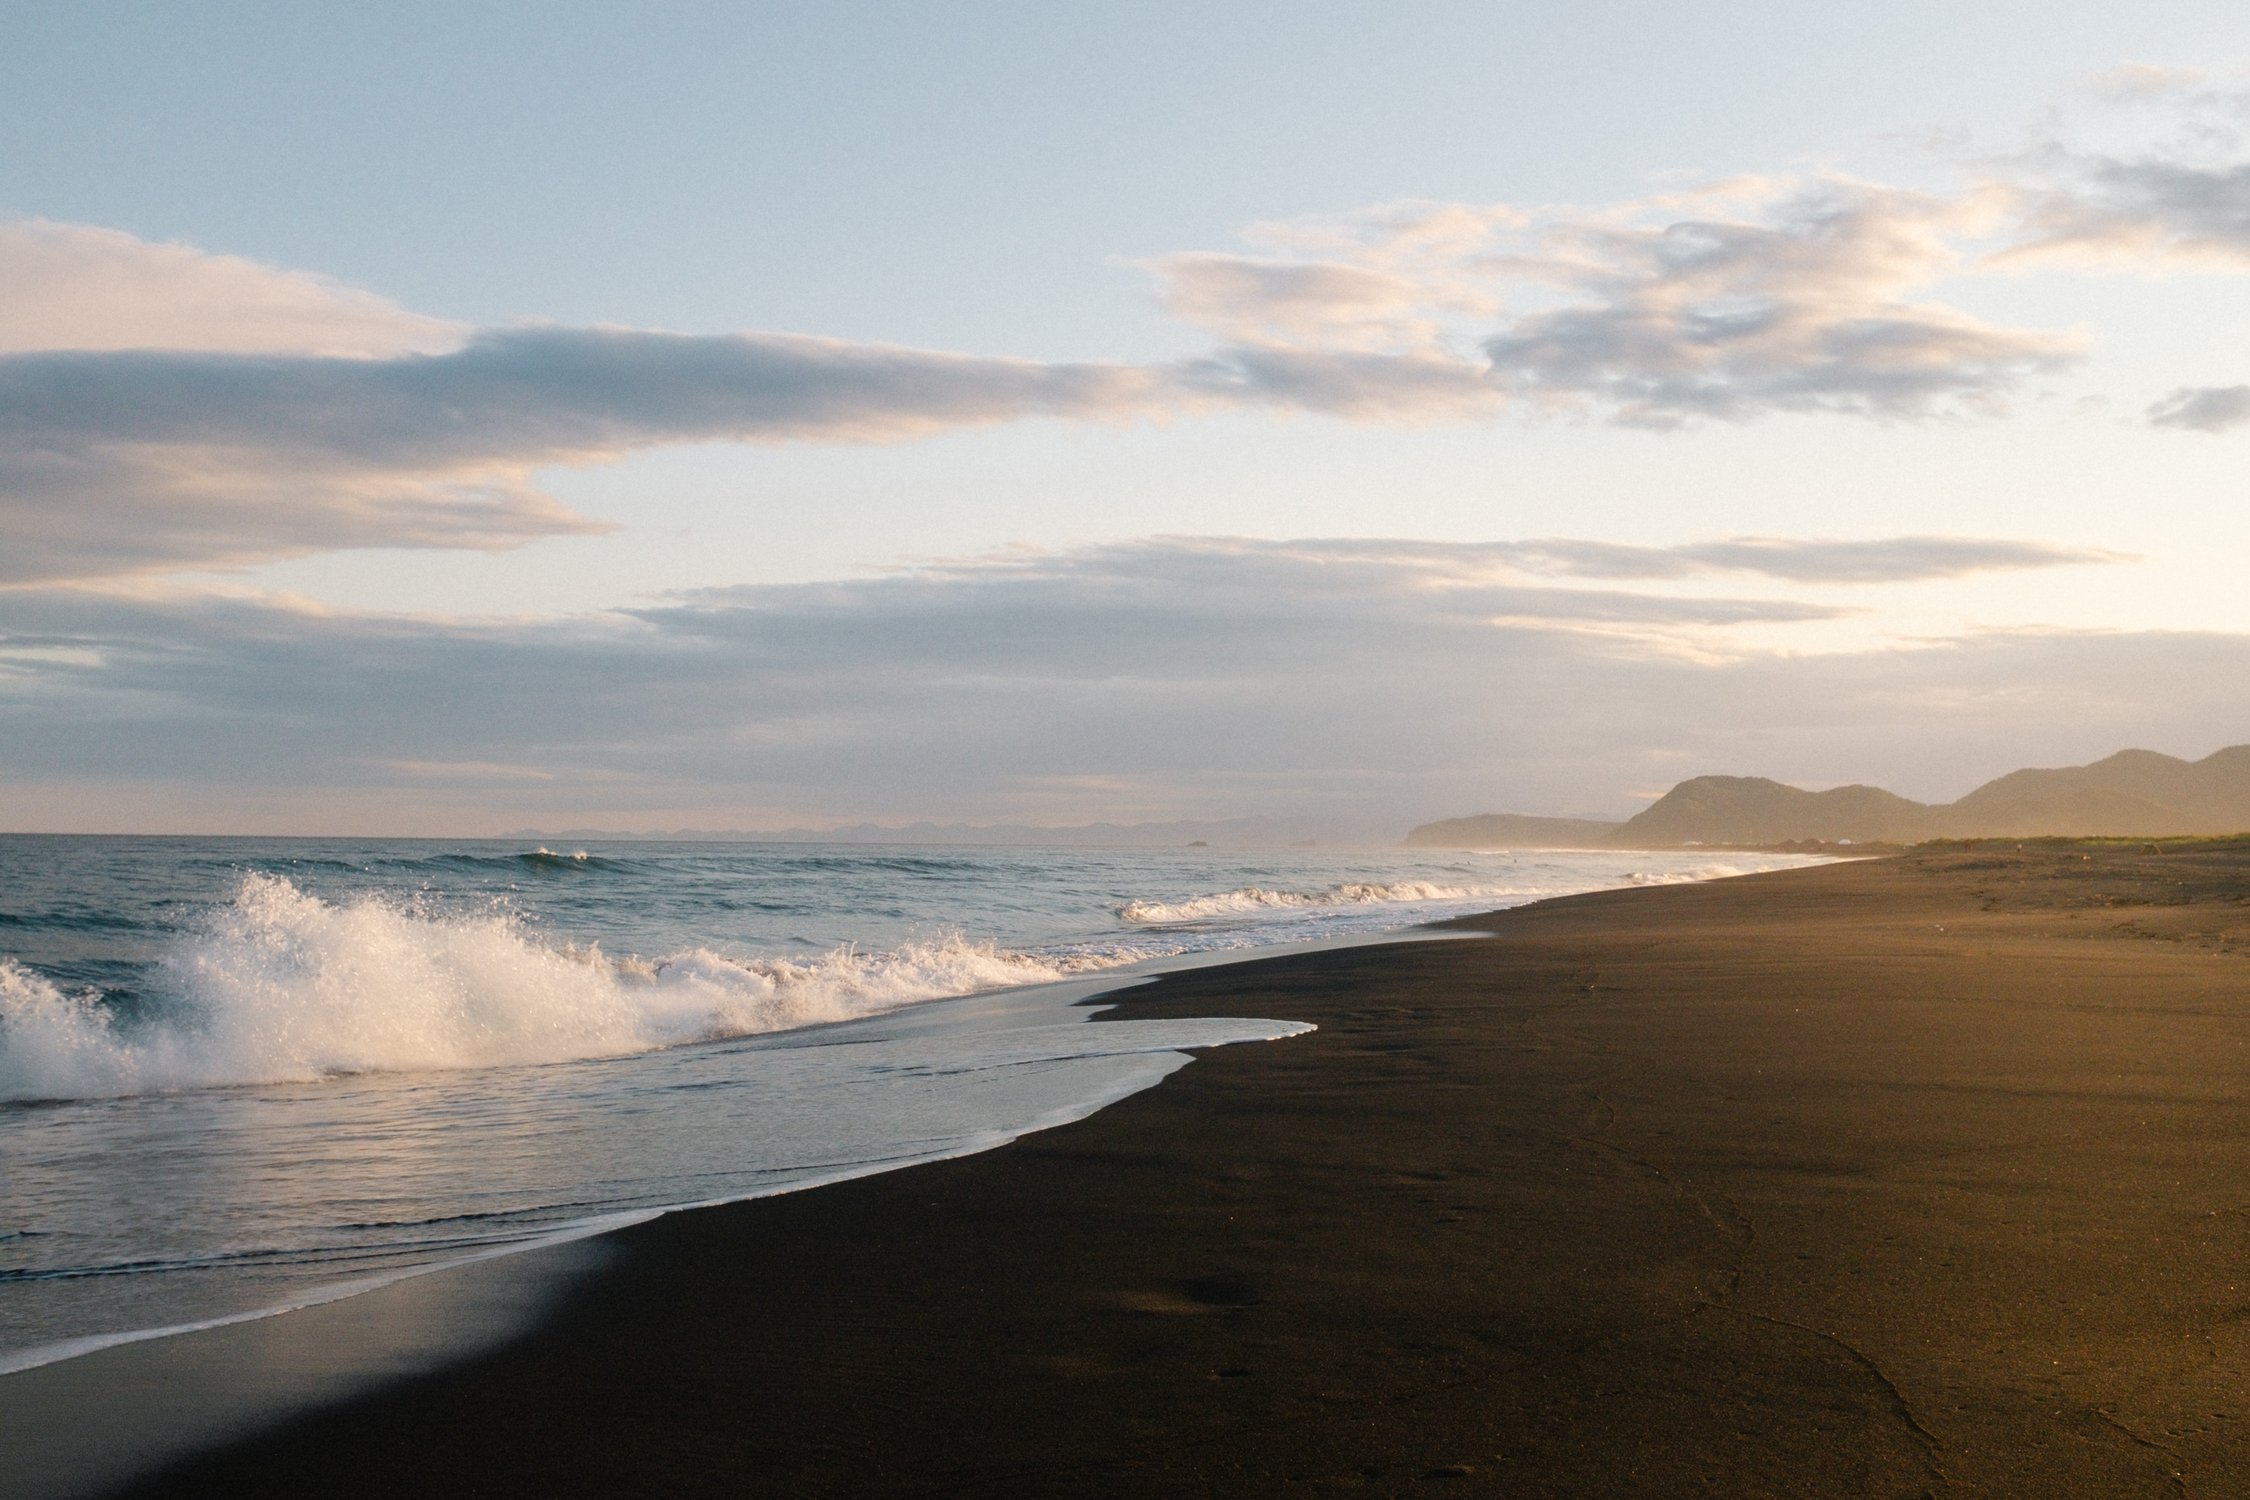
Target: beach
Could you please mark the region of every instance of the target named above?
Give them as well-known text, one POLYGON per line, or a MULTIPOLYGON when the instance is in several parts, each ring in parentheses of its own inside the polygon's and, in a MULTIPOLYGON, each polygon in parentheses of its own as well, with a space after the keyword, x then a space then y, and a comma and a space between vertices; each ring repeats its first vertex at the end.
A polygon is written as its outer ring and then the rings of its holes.
MULTIPOLYGON (((1176 974, 1113 996, 1116 1019, 1248 1014, 1315 1023, 1315 1034, 1222 1050, 1096 1115, 986 1153, 756 1202, 674 1214, 604 1238, 523 1327, 431 1371, 391 1379, 140 1481, 138 1495, 1099 1494, 1423 1491, 1520 1495, 2142 1495, 2239 1493, 2250 1486, 2250 1128, 2249 843, 1957 847, 1720 881, 1573 896, 1453 924, 1480 937, 1293 955, 1176 974)), ((192 1382, 197 1334, 16 1376, 98 1380, 115 1405, 81 1415, 126 1443, 192 1382)), ((444 1293, 446 1273, 258 1324, 266 1343, 327 1352, 381 1305, 392 1325, 444 1293)))

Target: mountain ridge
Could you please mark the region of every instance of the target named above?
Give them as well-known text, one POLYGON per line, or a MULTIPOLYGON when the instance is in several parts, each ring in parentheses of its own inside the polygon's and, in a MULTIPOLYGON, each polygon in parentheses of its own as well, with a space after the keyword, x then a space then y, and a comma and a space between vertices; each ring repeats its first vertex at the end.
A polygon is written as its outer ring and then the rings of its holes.
POLYGON ((1908 843, 1937 838, 2214 835, 2250 831, 2250 745, 2235 745, 2194 761, 2131 748, 2083 766, 2018 769, 1984 783, 1952 803, 1926 804, 1869 785, 1851 785, 1815 792, 1761 777, 1707 775, 1686 779, 1631 819, 1613 822, 1490 814, 1425 823, 1408 832, 1406 845, 1420 847, 1567 847, 1662 848, 1712 844, 1837 843, 1908 843))

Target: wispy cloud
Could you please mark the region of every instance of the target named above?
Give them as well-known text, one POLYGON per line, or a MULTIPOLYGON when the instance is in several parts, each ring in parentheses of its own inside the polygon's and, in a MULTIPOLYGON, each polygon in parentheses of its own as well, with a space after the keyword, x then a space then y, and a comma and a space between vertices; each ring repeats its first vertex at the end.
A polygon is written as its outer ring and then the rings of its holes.
POLYGON ((1172 309, 1247 343, 1216 359, 1231 362, 1244 395, 1296 402, 1344 383, 1363 407, 1388 377, 1397 410, 1526 404, 1537 410, 1578 410, 1628 424, 1664 427, 1699 419, 1742 420, 1781 410, 1898 418, 1996 410, 2028 378, 2069 364, 2081 347, 2069 334, 1992 325, 1928 297, 1927 288, 1963 266, 1965 241, 1991 226, 1989 194, 1942 198, 1838 178, 1737 180, 1701 191, 1578 211, 1525 211, 1506 205, 1399 205, 1339 221, 1263 228, 1260 237, 1278 248, 1256 256, 1184 255, 1155 263, 1172 309))
POLYGON ((1994 259, 2001 264, 2064 260, 2092 266, 2124 264, 2146 270, 2173 263, 2199 269, 2250 270, 2250 104, 2250 93, 2193 71, 2132 65, 2095 79, 2092 91, 2123 111, 2130 143, 2091 147, 2052 129, 2023 151, 1990 164, 2013 196, 2018 222, 1994 259))
POLYGON ((2084 81, 2083 89, 2098 99, 2114 104, 2141 104, 2172 99, 2200 88, 2209 76, 2204 70, 2139 62, 2127 62, 2093 75, 2084 81))
POLYGON ((1152 266, 1161 275, 1164 307, 1174 316, 1242 344, 1282 348, 1309 344, 1339 351, 1380 352, 1398 346, 1434 346, 1442 329, 1435 313, 1491 313, 1495 304, 1466 284, 1448 286, 1424 274, 1403 274, 1400 268, 1319 260, 1290 260, 1211 253, 1190 253, 1163 258, 1152 266))
POLYGON ((2014 540, 1939 536, 1912 536, 1861 540, 1798 539, 1746 537, 1660 548, 1557 538, 1512 545, 1512 555, 1532 570, 1580 576, 1626 579, 1666 579, 1726 571, 1757 573, 1796 583, 1868 584, 1949 579, 1977 573, 2125 562, 2131 559, 2113 551, 2014 540))
POLYGON ((97 771, 361 786, 458 780, 489 792, 505 765, 578 787, 622 773, 710 800, 755 786, 846 800, 880 784, 938 806, 1003 796, 1016 777, 1182 774, 1207 761, 1248 775, 1272 757, 1296 774, 1326 766, 1372 768, 1466 685, 1479 700, 1531 663, 1563 656, 1626 663, 1670 658, 1672 645, 1831 616, 1831 608, 1788 601, 1668 597, 1511 580, 1485 549, 1417 543, 1171 538, 1046 554, 1020 550, 844 583, 727 588, 627 612, 544 622, 449 621, 348 614, 259 597, 50 589, 0 591, 0 652, 17 651, 0 756, 17 774, 97 771))
POLYGON ((2229 687, 2250 664, 2250 641, 2232 637, 1988 636, 1915 649, 1800 656, 1759 644, 1829 608, 1789 602, 1530 583, 1493 548, 1422 542, 1178 538, 1043 554, 1022 551, 849 582, 723 589, 634 611, 539 622, 432 620, 322 611, 270 599, 33 588, 0 593, 0 748, 18 820, 63 805, 169 827, 233 798, 312 822, 442 831, 450 815, 522 823, 734 821, 751 825, 930 816, 1013 820, 1331 812, 1342 822, 1396 822, 1511 803, 1530 811, 1599 808, 1620 789, 1708 770, 1755 770, 1820 779, 1895 779, 1902 767, 2004 768, 2026 754, 2100 753, 2123 743, 2189 744, 2250 726, 2229 687), (1943 716, 1947 749, 1934 751, 1925 726, 1943 716))
POLYGON ((1993 412, 2030 376, 2059 369, 2079 354, 2078 340, 2063 334, 1993 325, 1918 294, 1960 263, 1954 238, 1972 225, 1978 206, 1854 182, 1746 187, 1752 212, 1684 214, 1665 223, 1571 227, 1559 248, 1594 301, 1524 318, 1484 344, 1497 372, 1510 387, 1544 396, 1593 399, 1629 423, 1670 426, 1695 417, 1738 419, 1771 411, 1824 410, 1871 416, 1916 417, 1949 411, 1993 412))
POLYGON ((0 356, 0 583, 54 582, 253 563, 317 550, 369 546, 494 548, 598 528, 552 501, 533 477, 541 467, 601 462, 643 448, 688 442, 882 442, 1037 417, 1106 422, 1242 405, 1303 409, 1366 421, 1435 421, 1574 399, 1645 424, 1800 407, 1906 414, 1992 398, 2021 372, 2061 357, 2060 343, 1885 300, 1938 253, 1912 223, 1932 209, 1854 189, 1854 202, 1746 189, 1751 217, 1651 220, 1652 209, 1528 229, 1512 212, 1440 207, 1388 213, 1349 228, 1359 262, 1246 263, 1209 255, 1166 263, 1176 309, 1211 320, 1240 341, 1172 366, 1036 362, 775 334, 691 336, 622 329, 521 328, 464 333, 304 277, 101 232, 38 224, 18 233, 19 260, 82 269, 49 330, 23 311, 16 344, 79 343, 0 356), (1602 298, 1516 318, 1478 352, 1457 351, 1447 330, 1499 307, 1494 276, 1602 298), (104 287, 138 288, 111 304, 104 287))
POLYGON ((2170 260, 2226 269, 2250 267, 2250 164, 2239 160, 2200 161, 2163 155, 2133 157, 2071 157, 2058 162, 2052 184, 2034 196, 2028 216, 2028 234, 2015 254, 2022 259, 2062 257, 2148 262, 2170 260))
POLYGON ((537 490, 530 476, 539 466, 594 462, 653 445, 703 441, 884 441, 1041 415, 1116 420, 1154 409, 1161 379, 1130 367, 987 359, 781 335, 693 337, 623 330, 522 329, 479 334, 456 352, 378 360, 164 351, 66 352, 0 356, 0 583, 85 579, 136 571, 235 564, 351 545, 507 547, 535 537, 595 529, 537 490))
MULTIPOLYGON (((1124 421, 1247 407, 1394 424, 1564 416, 1654 428, 1805 412, 1890 420, 1993 415, 2084 352, 2082 335, 1981 319, 1942 295, 1959 278, 2040 266, 2056 258, 2250 269, 2250 157, 2243 101, 2193 80, 2140 69, 2096 90, 2186 122, 2145 149, 2102 153, 2049 140, 1944 194, 1829 175, 1751 177, 1591 208, 1417 202, 1251 228, 1240 251, 1198 251, 1152 261, 1166 308, 1214 336, 1208 350, 1165 364, 1037 361, 758 332, 695 336, 620 328, 462 328, 316 276, 74 224, 0 223, 0 586, 247 565, 327 549, 376 546, 499 548, 598 528, 541 490, 538 472, 678 443, 888 442, 1023 420, 1124 421)), ((2239 387, 2182 388, 2149 410, 2155 425, 2225 431, 2243 421, 2239 387)))
POLYGON ((30 219, 0 222, 0 354, 39 350, 163 349, 372 358, 444 351, 458 346, 468 331, 458 325, 412 313, 380 297, 319 276, 172 243, 152 243, 113 229, 30 219))
POLYGON ((2148 418, 2153 425, 2216 433, 2228 431, 2250 422, 2250 386, 2235 385, 2226 387, 2184 388, 2174 391, 2149 409, 2148 418))

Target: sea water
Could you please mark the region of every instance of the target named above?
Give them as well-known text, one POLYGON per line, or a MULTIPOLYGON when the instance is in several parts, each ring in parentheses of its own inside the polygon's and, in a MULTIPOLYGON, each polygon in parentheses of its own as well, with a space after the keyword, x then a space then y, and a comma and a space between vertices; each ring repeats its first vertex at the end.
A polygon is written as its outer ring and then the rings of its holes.
POLYGON ((605 842, 560 850, 507 842, 0 837, 0 1374, 130 1338, 303 1305, 431 1268, 598 1231, 683 1206, 729 1201, 985 1149, 1151 1086, 1203 1047, 1286 1038, 1306 1028, 1289 1017, 1087 1024, 1086 997, 1199 954, 1368 935, 1577 890, 1704 878, 1804 862, 1782 855, 1278 850, 1256 851, 605 842))

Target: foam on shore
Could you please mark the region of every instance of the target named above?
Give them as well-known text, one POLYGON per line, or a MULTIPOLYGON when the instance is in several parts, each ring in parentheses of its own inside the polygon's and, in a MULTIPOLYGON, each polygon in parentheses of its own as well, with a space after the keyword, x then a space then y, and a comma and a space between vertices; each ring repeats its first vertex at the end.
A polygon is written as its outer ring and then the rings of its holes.
POLYGON ((843 947, 809 958, 737 958, 699 947, 651 961, 545 942, 510 910, 445 915, 379 896, 332 903, 308 894, 283 877, 244 875, 236 897, 163 958, 154 995, 135 1015, 89 989, 71 991, 11 961, 0 958, 0 1100, 86 1098, 201 1087, 292 1082, 359 1073, 531 1064, 620 1056, 688 1043, 847 1020, 922 1001, 1058 980, 1144 957, 1131 951, 1037 955, 947 936, 882 952, 843 947))

